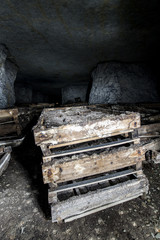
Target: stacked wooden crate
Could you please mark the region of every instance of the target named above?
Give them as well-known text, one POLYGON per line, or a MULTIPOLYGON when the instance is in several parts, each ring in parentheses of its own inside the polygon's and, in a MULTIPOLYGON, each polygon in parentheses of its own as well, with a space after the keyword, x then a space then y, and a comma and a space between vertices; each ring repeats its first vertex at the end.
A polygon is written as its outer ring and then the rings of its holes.
POLYGON ((145 159, 145 154, 148 149, 153 148, 156 152, 159 147, 160 141, 156 140, 153 142, 141 143, 138 134, 138 130, 141 126, 140 114, 133 112, 120 112, 93 106, 85 106, 81 107, 71 107, 51 109, 44 109, 37 124, 34 128, 35 143, 40 146, 43 154, 43 164, 42 169, 44 182, 49 184, 48 200, 51 205, 52 219, 53 222, 66 221, 66 222, 95 212, 135 198, 142 195, 148 191, 148 182, 142 170, 142 163, 145 159))
POLYGON ((21 131, 18 118, 18 109, 16 108, 12 109, 6 109, 0 110, 0 139, 10 137, 16 137, 20 135, 21 133, 21 131))
POLYGON ((11 146, 8 146, 8 141, 11 141, 8 139, 12 139, 20 135, 21 133, 21 131, 18 119, 18 110, 16 109, 3 109, 5 110, 0 110, 0 175, 4 172, 8 165, 11 157, 11 153, 12 149, 11 146), (7 142, 6 140, 7 138, 7 142))

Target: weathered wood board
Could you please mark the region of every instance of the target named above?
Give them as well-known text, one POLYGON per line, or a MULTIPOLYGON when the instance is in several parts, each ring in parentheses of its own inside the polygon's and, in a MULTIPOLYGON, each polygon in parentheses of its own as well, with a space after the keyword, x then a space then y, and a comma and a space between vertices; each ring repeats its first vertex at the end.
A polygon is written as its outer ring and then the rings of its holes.
POLYGON ((133 145, 129 147, 121 147, 114 149, 103 151, 98 154, 94 153, 89 155, 87 154, 82 154, 70 156, 58 159, 54 159, 50 162, 44 163, 42 167, 43 177, 44 183, 56 182, 58 183, 93 175, 101 173, 119 169, 134 165, 145 160, 145 155, 146 151, 151 150, 156 151, 160 150, 160 139, 158 139, 145 144, 133 145))
POLYGON ((79 217, 79 216, 83 216, 83 214, 87 215, 93 212, 100 210, 99 208, 103 207, 102 209, 115 205, 121 202, 124 202, 130 199, 143 195, 143 193, 147 193, 148 191, 148 181, 144 176, 140 178, 133 180, 129 180, 129 181, 114 185, 114 186, 101 189, 78 196, 75 196, 64 201, 53 204, 51 209, 52 211, 52 222, 57 222, 63 220, 67 221, 67 219, 75 217, 73 218, 75 219, 79 217))
POLYGON ((72 144, 79 142, 92 140, 120 134, 127 132, 133 131, 135 129, 140 127, 140 113, 127 112, 119 114, 112 114, 107 112, 107 110, 88 106, 84 106, 82 107, 76 107, 57 109, 45 109, 42 113, 39 119, 38 124, 34 127, 34 131, 35 143, 38 145, 47 144, 58 147, 63 145, 67 145, 72 144))
POLYGON ((0 155, 0 177, 4 171, 5 171, 8 166, 11 156, 10 152, 7 152, 2 155, 0 155))
POLYGON ((145 154, 142 150, 142 153, 138 148, 134 146, 134 147, 120 149, 115 151, 110 151, 109 154, 107 150, 99 154, 95 154, 89 155, 85 154, 81 154, 78 156, 75 155, 71 157, 67 157, 59 159, 55 159, 49 163, 43 164, 42 168, 43 176, 44 183, 57 182, 63 182, 84 177, 93 175, 114 170, 120 169, 125 167, 134 165, 138 163, 138 161, 143 161, 145 158, 144 154, 145 154))
POLYGON ((16 108, 12 109, 6 109, 0 110, 0 137, 2 136, 13 135, 17 136, 21 134, 21 131, 18 118, 18 109, 16 108))
MULTIPOLYGON (((138 138, 133 139, 127 138, 123 140, 109 142, 100 144, 99 145, 91 144, 90 146, 86 146, 83 142, 83 146, 82 144, 81 148, 75 148, 75 147, 69 150, 56 152, 52 153, 48 152, 48 154, 46 154, 43 158, 43 163, 51 161, 54 158, 58 157, 62 156, 61 157, 65 156, 70 155, 87 152, 96 151, 96 150, 109 148, 123 145, 127 144, 136 143, 138 142, 139 144, 140 139, 138 138)), ((45 150, 45 154, 47 152, 46 148, 45 150)), ((44 148, 43 151, 44 153, 44 148)))
POLYGON ((95 105, 95 107, 101 108, 114 113, 118 112, 121 113, 127 111, 140 113, 141 119, 141 124, 155 123, 160 122, 160 109, 155 107, 159 105, 149 104, 151 105, 143 104, 123 104, 117 105, 99 104, 100 105, 95 105))
POLYGON ((153 124, 143 125, 138 129, 138 133, 139 137, 142 137, 140 138, 149 136, 151 137, 153 136, 153 137, 157 135, 158 136, 160 136, 160 123, 151 123, 153 124))

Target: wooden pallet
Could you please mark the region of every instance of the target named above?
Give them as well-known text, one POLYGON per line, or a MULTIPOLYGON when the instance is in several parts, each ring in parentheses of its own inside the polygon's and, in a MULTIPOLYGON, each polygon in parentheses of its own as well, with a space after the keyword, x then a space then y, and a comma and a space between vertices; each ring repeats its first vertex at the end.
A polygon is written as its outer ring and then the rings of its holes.
POLYGON ((133 113, 128 112, 120 114, 111 114, 106 110, 88 106, 84 106, 82 107, 63 108, 51 109, 45 109, 42 113, 37 124, 34 128, 34 135, 36 144, 42 148, 43 154, 48 156, 51 148, 56 148, 77 144, 84 142, 93 141, 107 137, 116 136, 129 133, 140 127, 140 113, 133 113))
POLYGON ((16 137, 21 135, 21 128, 19 123, 18 114, 18 109, 16 108, 12 109, 6 109, 0 110, 0 139, 7 138, 8 136, 12 136, 16 137))
MULTIPOLYGON (((45 109, 42 113, 37 124, 34 128, 35 143, 40 146, 43 154, 43 164, 42 168, 44 183, 48 183, 50 188, 48 195, 49 203, 52 204, 52 222, 62 220, 73 219, 85 215, 89 214, 97 209, 105 208, 114 204, 107 202, 107 197, 112 187, 108 188, 104 188, 98 191, 97 184, 105 185, 108 181, 135 174, 141 177, 125 183, 113 187, 114 190, 123 192, 124 185, 128 192, 132 184, 138 188, 141 184, 142 179, 142 162, 145 157, 144 149, 138 147, 139 141, 137 129, 140 127, 140 114, 132 112, 114 113, 105 109, 99 108, 93 106, 73 107, 51 109, 45 109), (71 208, 72 203, 75 209, 78 202, 80 203, 84 197, 88 201, 92 202, 91 206, 84 205, 85 211, 76 209, 74 217, 71 208), (60 194, 72 191, 78 195, 64 201, 62 196, 62 202, 58 201, 60 194), (82 189, 90 188, 90 185, 95 185, 95 192, 80 195, 82 189), (64 206, 70 206, 69 208, 72 213, 68 213, 64 215, 60 213, 64 206), (101 201, 94 206, 94 202, 101 197, 106 198, 106 202, 101 201), (121 172, 109 176, 105 174, 117 170, 121 172), (129 167, 135 168, 123 171, 121 170, 129 167)), ((129 193, 128 199, 122 194, 122 199, 118 199, 118 194, 115 204, 128 200, 140 195, 146 191, 146 186, 139 191, 138 189, 135 193, 129 193)))
POLYGON ((53 191, 50 188, 49 193, 49 200, 52 204, 51 203, 52 218, 52 222, 59 222, 63 220, 66 222, 71 221, 78 218, 83 217, 96 212, 116 205, 125 202, 143 195, 143 194, 148 192, 148 182, 141 170, 136 171, 134 168, 129 169, 114 173, 101 175, 98 177, 71 183, 62 185, 58 187, 53 191))
POLYGON ((152 152, 152 158, 159 159, 160 139, 154 137, 158 137, 160 124, 157 120, 159 115, 159 110, 150 110, 148 114, 144 107, 135 106, 140 112, 133 112, 133 106, 129 106, 129 113, 126 106, 109 106, 99 105, 97 106, 66 107, 53 109, 45 109, 42 113, 37 124, 34 128, 35 143, 40 146, 43 154, 43 161, 42 170, 44 183, 49 185, 48 200, 51 205, 52 219, 53 222, 66 221, 70 221, 75 219, 135 198, 147 192, 148 188, 148 182, 145 177, 142 170, 142 163, 146 158, 146 152, 152 152), (152 140, 146 141, 148 135, 154 136, 152 140), (140 117, 143 118, 145 125, 141 126, 141 121, 140 117), (116 180, 116 184, 109 184, 115 182, 116 180), (155 119, 152 122, 151 118, 155 119))

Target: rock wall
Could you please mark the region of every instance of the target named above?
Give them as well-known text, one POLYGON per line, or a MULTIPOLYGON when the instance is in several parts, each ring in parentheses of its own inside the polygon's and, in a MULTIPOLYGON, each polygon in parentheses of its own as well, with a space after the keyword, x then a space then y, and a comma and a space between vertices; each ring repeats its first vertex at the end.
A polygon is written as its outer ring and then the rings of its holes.
POLYGON ((45 103, 49 101, 49 100, 48 96, 41 93, 42 92, 33 91, 32 98, 32 102, 35 103, 45 103))
POLYGON ((62 104, 70 103, 74 103, 79 101, 81 102, 85 102, 86 100, 87 89, 87 85, 78 86, 78 85, 76 86, 68 86, 64 88, 62 88, 62 104))
POLYGON ((18 103, 32 103, 32 87, 29 85, 25 84, 21 85, 23 84, 16 84, 15 88, 16 102, 16 103, 20 104, 18 103))
POLYGON ((3 45, 0 45, 0 109, 8 108, 14 106, 15 100, 14 83, 16 78, 17 72, 18 69, 16 65, 7 59, 8 52, 7 48, 3 45))
POLYGON ((89 98, 89 104, 108 103, 114 104, 119 103, 125 103, 148 102, 155 102, 160 100, 157 90, 156 86, 156 82, 153 75, 147 69, 144 65, 136 64, 110 62, 108 63, 98 64, 97 68, 92 72, 92 78, 93 80, 89 98))

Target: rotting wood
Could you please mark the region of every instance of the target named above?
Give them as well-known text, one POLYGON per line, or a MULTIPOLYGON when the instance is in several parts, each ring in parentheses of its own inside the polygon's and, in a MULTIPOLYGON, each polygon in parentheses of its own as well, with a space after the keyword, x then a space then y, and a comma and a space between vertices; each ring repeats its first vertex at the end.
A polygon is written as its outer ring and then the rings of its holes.
POLYGON ((54 182, 63 182, 67 181, 97 174, 110 171, 115 170, 129 166, 135 165, 139 161, 145 160, 145 149, 141 147, 135 145, 131 147, 124 147, 117 149, 108 151, 104 151, 98 154, 94 154, 90 155, 86 154, 74 155, 72 157, 68 157, 57 159, 56 158, 50 162, 43 164, 42 168, 44 183, 54 182))
POLYGON ((47 146, 48 145, 43 144, 41 145, 40 145, 42 153, 43 153, 43 156, 47 156, 51 155, 51 151, 50 150, 47 146))
POLYGON ((111 174, 105 175, 100 177, 92 178, 94 179, 85 180, 73 183, 72 183, 65 185, 60 186, 56 188, 55 188, 54 192, 57 193, 69 190, 76 188, 80 188, 82 187, 87 186, 98 183, 103 183, 103 182, 115 179, 122 177, 127 176, 134 174, 142 174, 142 171, 140 170, 137 171, 133 169, 129 169, 127 170, 123 170, 125 171, 118 172, 111 174))
POLYGON ((6 152, 8 153, 4 153, 0 159, 0 177, 2 174, 6 169, 9 163, 11 156, 10 152, 6 152))
POLYGON ((130 180, 126 182, 114 185, 115 186, 104 188, 105 189, 100 189, 96 191, 87 193, 80 196, 76 196, 64 201, 56 203, 57 204, 52 204, 52 222, 56 222, 59 220, 67 219, 67 218, 82 214, 83 213, 88 212, 99 207, 106 205, 106 209, 108 204, 117 203, 120 201, 125 201, 125 199, 143 195, 143 193, 148 192, 148 182, 146 178, 144 177, 139 178, 141 179, 130 180))
MULTIPOLYGON (((132 200, 141 196, 143 196, 143 194, 139 193, 137 194, 132 195, 134 196, 124 198, 124 199, 117 201, 115 201, 115 202, 100 206, 100 207, 95 208, 88 211, 86 211, 80 214, 71 216, 72 217, 66 217, 68 218, 64 219, 64 222, 70 222, 77 219, 84 217, 97 212, 100 211, 104 210, 111 207, 115 206, 119 204, 124 203, 128 201, 132 200)), ((54 219, 54 222, 59 222, 58 220, 56 221, 54 219)))
POLYGON ((37 125, 34 130, 35 141, 37 145, 44 144, 57 145, 57 147, 61 145, 68 144, 73 144, 77 141, 89 141, 89 139, 96 139, 103 138, 109 136, 116 135, 131 131, 136 128, 140 127, 140 114, 127 112, 119 114, 108 114, 107 111, 101 109, 88 107, 79 107, 77 108, 53 109, 48 109, 43 111, 37 125))
MULTIPOLYGON (((43 157, 43 162, 47 162, 52 160, 51 159, 56 157, 65 156, 76 154, 84 152, 93 151, 97 150, 102 149, 118 146, 126 144, 135 142, 138 143, 139 143, 139 138, 135 139, 128 139, 116 141, 103 144, 95 145, 88 147, 79 148, 75 148, 70 150, 65 151, 57 152, 50 154, 49 151, 47 155, 46 152, 48 151, 44 150, 46 151, 43 150, 44 153, 45 151, 45 157, 43 157)), ((42 145, 41 148, 42 150, 42 145)))
POLYGON ((6 109, 0 110, 0 136, 14 135, 12 134, 14 134, 18 136, 21 134, 21 130, 18 118, 18 109, 16 108, 12 109, 6 109))
POLYGON ((160 162, 160 152, 157 152, 157 154, 154 160, 152 161, 156 164, 159 164, 160 162))
MULTIPOLYGON (((67 146, 72 145, 83 143, 89 142, 101 139, 103 139, 99 137, 95 137, 91 138, 87 138, 75 141, 63 143, 55 145, 52 145, 51 143, 51 140, 49 144, 51 144, 51 145, 48 146, 49 149, 51 149, 63 147, 67 146)), ((118 135, 122 135, 127 134, 130 132, 133 132, 133 130, 125 130, 127 131, 122 131, 111 133, 107 135, 103 135, 103 138, 111 137, 117 136, 118 138, 118 135)), ((46 145, 46 142, 45 143, 46 145)))
POLYGON ((138 129, 138 133, 139 137, 143 136, 144 137, 150 134, 155 135, 159 135, 160 133, 160 123, 152 123, 154 124, 143 125, 138 129))
POLYGON ((0 154, 5 153, 10 153, 12 150, 11 146, 5 146, 7 145, 1 146, 0 144, 0 154))
POLYGON ((10 134, 17 133, 17 128, 16 124, 6 124, 8 125, 4 125, 0 127, 0 136, 2 136, 10 134))
MULTIPOLYGON (((53 109, 45 109, 41 115, 37 124, 34 130, 35 143, 40 146, 42 150, 44 163, 42 167, 44 182, 49 184, 50 188, 48 195, 49 203, 52 203, 52 221, 57 222, 63 220, 67 222, 75 219, 123 202, 133 199, 146 193, 148 188, 148 182, 143 175, 142 166, 142 161, 145 160, 148 150, 152 158, 159 160, 160 142, 160 138, 145 142, 148 136, 153 138, 160 135, 160 110, 157 106, 153 109, 145 108, 145 106, 130 104, 131 105, 105 105, 61 108, 53 109), (107 181, 114 173, 107 174, 111 171, 119 170, 115 175, 122 174, 125 167, 134 169, 132 174, 136 179, 128 181, 129 176, 122 179, 114 177, 107 181), (134 184, 129 187, 128 183, 131 182, 139 182, 139 186, 137 189, 134 184), (106 203, 102 200, 110 199, 116 193, 114 200, 106 203), (108 187, 109 181, 113 182, 114 186, 108 187), (106 198, 99 192, 106 192, 106 198), (109 188, 115 189, 110 193, 109 188), (130 138, 128 145, 126 138, 130 138), (121 186, 117 194, 116 192, 119 186, 121 186), (126 185, 128 189, 126 194, 125 189, 126 185), (58 150, 54 148, 64 147, 58 150), (95 142, 93 142, 98 139, 102 139, 95 142), (97 207, 97 201, 100 201, 97 207), (107 142, 105 147, 104 141, 107 142), (141 123, 146 125, 141 126, 141 123), (56 183, 59 186, 55 187, 56 183), (133 143, 138 145, 131 145, 133 143)), ((130 169, 125 171, 131 171, 130 169)))
POLYGON ((50 162, 43 164, 42 168, 44 183, 55 182, 63 182, 84 177, 89 176, 122 168, 130 166, 135 165, 140 161, 145 161, 145 153, 149 150, 156 151, 160 150, 160 139, 157 139, 144 144, 129 146, 131 147, 122 147, 108 151, 104 151, 98 154, 94 154, 90 155, 86 154, 74 155, 72 157, 68 157, 57 159, 56 158, 50 162))
POLYGON ((20 145, 23 141, 25 137, 21 137, 21 138, 12 139, 2 140, 0 142, 0 146, 7 146, 16 147, 20 145))
POLYGON ((54 190, 50 189, 48 191, 48 203, 57 203, 58 199, 57 198, 57 194, 54 190))

